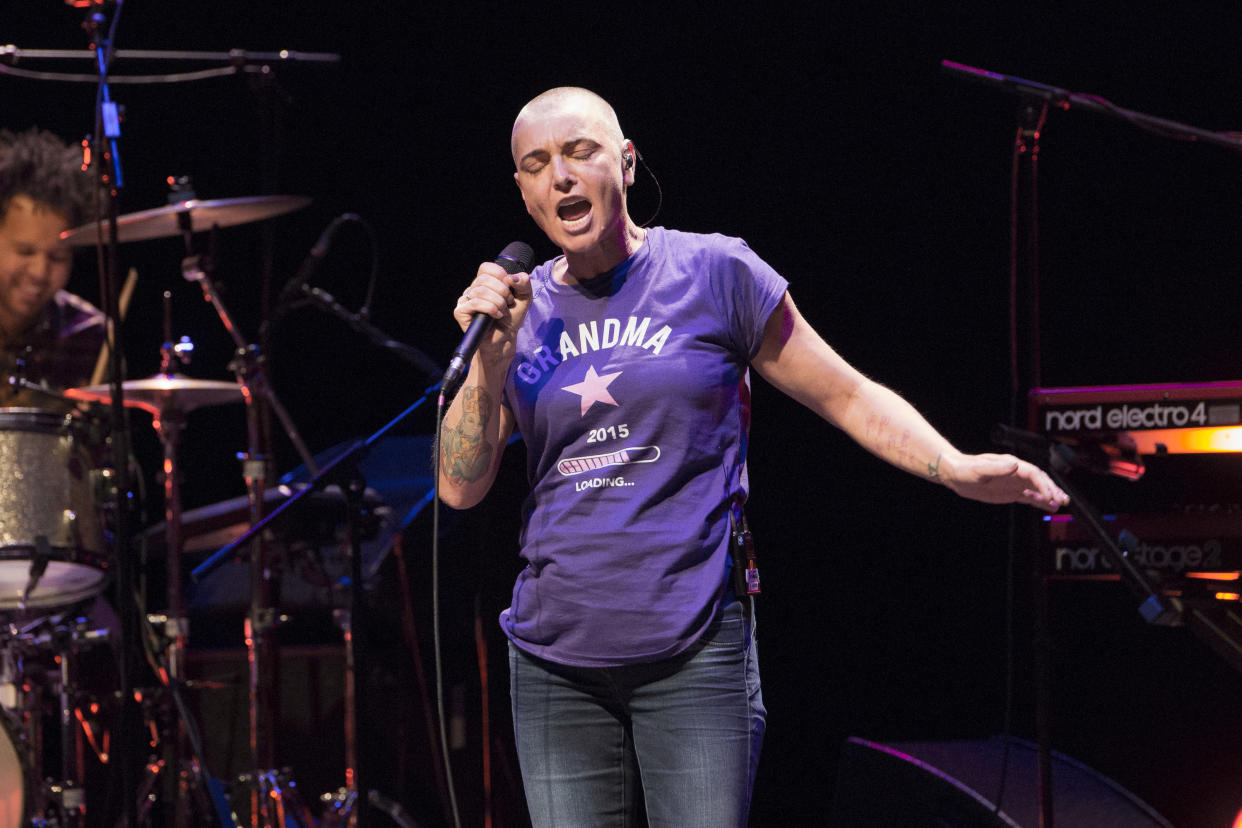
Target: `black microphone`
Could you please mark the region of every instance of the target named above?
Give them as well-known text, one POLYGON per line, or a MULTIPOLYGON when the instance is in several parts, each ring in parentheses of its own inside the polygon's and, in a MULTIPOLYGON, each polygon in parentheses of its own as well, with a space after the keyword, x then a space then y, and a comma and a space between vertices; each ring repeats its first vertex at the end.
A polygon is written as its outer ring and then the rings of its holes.
POLYGON ((1050 440, 1042 435, 998 423, 993 426, 991 437, 993 443, 1008 449, 1018 456, 1038 466, 1042 467, 1049 462, 1051 445, 1050 440))
POLYGON ((278 304, 283 304, 300 291, 324 260, 328 252, 334 236, 340 225, 348 221, 362 221, 359 215, 352 213, 345 213, 332 220, 312 247, 300 266, 294 278, 286 284, 279 297, 278 304))
POLYGON ((29 571, 27 584, 20 599, 19 606, 23 613, 27 608, 29 598, 44 574, 51 559, 51 548, 48 538, 44 535, 35 535, 35 551, 29 571))
MULTIPOLYGON (((494 320, 487 314, 479 312, 475 314, 450 362, 441 382, 441 404, 451 401, 462 381, 467 367, 479 345, 479 341, 494 320)), ((520 273, 530 269, 533 258, 533 250, 528 244, 515 241, 505 247, 495 261, 510 274, 520 273)))

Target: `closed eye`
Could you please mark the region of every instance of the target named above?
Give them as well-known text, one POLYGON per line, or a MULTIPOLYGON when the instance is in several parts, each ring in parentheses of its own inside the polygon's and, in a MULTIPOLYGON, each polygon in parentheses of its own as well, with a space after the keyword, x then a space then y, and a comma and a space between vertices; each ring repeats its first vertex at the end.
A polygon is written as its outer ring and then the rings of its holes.
POLYGON ((549 158, 547 151, 537 150, 529 153, 522 158, 521 163, 521 169, 527 173, 537 173, 547 165, 549 158))
MULTIPOLYGON (((578 161, 588 161, 597 153, 602 145, 592 140, 584 138, 579 138, 567 142, 561 146, 560 152, 563 157, 578 161)), ((539 173, 549 164, 551 157, 546 150, 537 150, 529 153, 521 159, 521 168, 523 172, 534 175, 539 173)))
POLYGON ((566 148, 566 154, 571 158, 579 160, 589 160, 598 150, 600 145, 592 141, 582 140, 578 140, 569 147, 566 148))

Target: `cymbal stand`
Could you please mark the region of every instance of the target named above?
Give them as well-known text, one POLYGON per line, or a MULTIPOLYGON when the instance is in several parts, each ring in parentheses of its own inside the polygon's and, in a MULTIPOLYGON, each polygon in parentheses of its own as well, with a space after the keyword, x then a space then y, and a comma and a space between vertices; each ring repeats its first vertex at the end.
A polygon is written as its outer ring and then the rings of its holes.
MULTIPOLYGON (((250 793, 250 828, 284 828, 283 799, 291 793, 280 786, 278 776, 271 771, 275 763, 275 730, 278 719, 278 670, 274 570, 269 547, 260 532, 250 538, 251 608, 244 625, 249 667, 251 780, 250 793)), ((216 290, 210 274, 210 257, 192 255, 192 227, 188 212, 179 216, 188 254, 181 267, 184 279, 198 284, 236 345, 235 356, 229 367, 235 373, 246 404, 248 445, 243 465, 252 527, 263 521, 264 495, 268 478, 268 459, 262 451, 262 417, 257 403, 265 402, 276 415, 309 470, 318 471, 315 463, 287 413, 267 383, 258 347, 247 343, 216 290)))
POLYGON ((344 466, 334 464, 334 468, 341 469, 341 486, 346 498, 346 531, 350 557, 350 600, 347 608, 333 613, 342 629, 345 652, 345 678, 344 695, 345 721, 346 783, 342 796, 338 796, 334 815, 337 825, 347 825, 356 828, 368 828, 365 792, 361 804, 358 799, 358 791, 368 791, 361 781, 357 747, 358 725, 358 652, 355 636, 366 606, 361 599, 362 565, 361 529, 366 512, 365 495, 366 484, 358 464, 365 455, 353 450, 354 459, 344 466))
MULTIPOLYGON (((188 678, 185 663, 188 640, 188 621, 185 612, 181 572, 182 540, 182 508, 180 492, 179 448, 188 413, 170 402, 160 406, 152 421, 163 450, 162 468, 164 489, 167 596, 163 625, 164 638, 167 642, 166 663, 162 666, 160 679, 176 695, 188 678)), ((189 778, 181 760, 185 755, 188 722, 181 714, 173 717, 172 730, 164 747, 164 766, 167 770, 164 797, 174 810, 173 825, 182 828, 188 824, 189 778)), ((164 340, 161 347, 160 374, 167 375, 177 373, 176 368, 188 363, 188 350, 173 344, 171 321, 171 292, 165 291, 163 295, 164 340)), ((202 768, 199 762, 194 771, 201 775, 202 768)))
MULTIPOLYGON (((175 709, 176 728, 172 738, 165 741, 163 758, 153 758, 146 764, 146 775, 139 791, 138 818, 145 825, 164 825, 167 821, 163 813, 155 823, 150 820, 151 798, 160 773, 167 769, 167 787, 172 791, 165 798, 172 809, 174 824, 181 826, 190 825, 190 806, 192 801, 203 820, 224 828, 238 828, 220 786, 208 771, 200 734, 182 692, 185 682, 172 680, 168 657, 161 654, 163 640, 155 628, 153 618, 143 618, 143 630, 148 643, 147 651, 152 659, 152 665, 175 709), (182 761, 187 745, 190 751, 188 760, 182 761)), ((158 722, 168 715, 165 705, 158 705, 148 720, 158 722)), ((157 732, 165 732, 167 728, 157 727, 157 732)))
MULTIPOLYGON (((253 524, 247 532, 217 552, 192 572, 192 578, 199 579, 212 571, 248 542, 252 545, 261 537, 268 526, 280 520, 305 497, 331 482, 339 481, 346 498, 346 523, 347 541, 350 551, 350 605, 348 610, 335 614, 342 628, 345 648, 345 730, 346 750, 345 789, 331 798, 330 809, 324 821, 325 828, 343 825, 367 828, 366 808, 357 806, 361 779, 356 746, 357 725, 359 656, 354 635, 364 608, 361 598, 362 570, 361 529, 365 515, 365 481, 358 466, 370 448, 371 442, 358 441, 324 467, 314 471, 311 481, 269 514, 253 524)), ((266 791, 277 810, 277 828, 284 828, 282 799, 278 774, 260 772, 255 775, 256 789, 266 791)), ((252 646, 249 620, 247 626, 247 645, 252 646)))
POLYGON ((368 828, 367 804, 382 808, 401 824, 409 822, 402 810, 377 792, 366 787, 357 750, 357 712, 367 706, 361 700, 363 685, 356 677, 368 675, 364 665, 365 649, 357 646, 356 631, 363 628, 362 620, 366 610, 364 598, 361 542, 366 509, 365 500, 365 482, 360 466, 373 446, 422 405, 439 386, 430 386, 419 399, 365 440, 357 441, 320 470, 313 471, 310 482, 233 542, 219 550, 191 573, 196 581, 214 570, 232 555, 234 550, 262 535, 267 526, 279 520, 301 500, 329 483, 338 482, 347 499, 346 529, 350 551, 350 603, 347 620, 342 615, 346 656, 346 788, 334 797, 323 823, 326 828, 350 824, 356 828, 368 828))
MULTIPOLYGON (((186 413, 172 406, 161 406, 152 420, 163 450, 163 472, 165 515, 165 532, 167 579, 167 595, 165 632, 171 642, 168 651, 169 679, 175 682, 185 680, 185 653, 188 633, 181 582, 182 516, 178 459, 180 440, 186 422, 186 413)), ((161 375, 174 374, 177 364, 184 365, 188 360, 187 353, 173 345, 171 326, 171 293, 164 291, 164 341, 161 347, 161 375)))
MULTIPOLYGON (((167 695, 143 700, 143 706, 161 738, 152 744, 164 754, 146 762, 144 780, 136 788, 133 822, 148 825, 156 782, 164 779, 163 799, 173 816, 161 815, 161 824, 168 823, 183 828, 189 824, 191 798, 204 816, 214 810, 221 826, 233 825, 231 818, 208 793, 212 782, 206 768, 198 732, 181 692, 188 679, 185 663, 188 635, 181 576, 181 556, 183 549, 179 449, 188 411, 172 391, 155 397, 150 412, 163 449, 162 469, 164 489, 167 601, 163 616, 147 616, 144 611, 136 614, 151 667, 167 695)), ((193 346, 184 336, 179 344, 173 342, 171 324, 171 292, 164 291, 164 339, 161 349, 161 376, 176 374, 176 367, 187 363, 193 346)), ((134 590, 119 595, 120 605, 138 608, 143 602, 134 590)), ((68 732, 67 723, 72 708, 62 697, 62 732, 68 732)), ((74 686, 67 675, 61 680, 64 688, 74 686)), ((80 778, 71 774, 67 766, 65 780, 80 778)), ((62 656, 62 672, 70 660, 62 656)), ((69 756, 70 743, 65 742, 65 756, 69 756)))

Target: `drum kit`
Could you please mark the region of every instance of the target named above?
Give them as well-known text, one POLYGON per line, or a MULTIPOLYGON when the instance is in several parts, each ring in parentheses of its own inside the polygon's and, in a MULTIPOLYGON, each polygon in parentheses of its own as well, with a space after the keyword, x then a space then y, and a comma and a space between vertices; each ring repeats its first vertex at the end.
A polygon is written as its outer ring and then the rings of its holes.
MULTIPOLYGON (((122 551, 111 547, 117 489, 100 441, 99 410, 114 403, 114 385, 89 385, 53 392, 70 414, 32 408, 0 408, 0 827, 99 825, 98 817, 116 804, 96 780, 110 778, 111 728, 119 703, 116 688, 110 685, 117 668, 110 658, 119 617, 104 598, 122 551)), ((266 555, 252 561, 251 605, 245 626, 249 652, 252 768, 234 779, 228 790, 208 773, 197 729, 180 690, 190 685, 186 664, 188 641, 182 562, 189 532, 214 542, 211 507, 183 514, 180 493, 180 444, 189 411, 244 402, 266 392, 253 374, 233 365, 238 382, 193 379, 180 374, 177 347, 172 344, 166 294, 165 337, 159 374, 121 383, 123 406, 148 411, 163 450, 164 521, 135 540, 164 550, 167 602, 157 614, 140 607, 143 644, 154 687, 135 687, 147 740, 134 814, 143 825, 339 826, 359 823, 353 712, 346 710, 346 786, 323 797, 316 811, 303 802, 288 772, 273 770, 271 708, 273 647, 260 625, 276 625, 269 578, 274 561, 266 555)), ((209 201, 187 200, 121 217, 116 221, 120 242, 184 235, 189 245, 192 233, 270 218, 306 206, 308 198, 272 196, 209 201)), ((251 492, 230 510, 231 537, 295 493, 289 486, 267 488, 263 474, 246 473, 251 492)), ((185 275, 202 286, 242 351, 246 349, 205 272, 185 275)), ((102 230, 93 223, 61 234, 69 245, 93 244, 102 230)), ((414 824, 397 805, 370 791, 397 825, 414 824)), ((371 491, 362 511, 383 512, 383 504, 371 491)), ((318 472, 316 460, 304 454, 308 474, 318 472)), ((251 557, 261 554, 265 541, 256 538, 251 557)), ((337 589, 349 581, 339 577, 330 586, 337 589)), ((348 651, 352 637, 346 625, 344 639, 348 651)), ((9 381, 37 388, 22 378, 9 381)), ((346 670, 355 662, 347 650, 346 670)))
MULTIPOLYGON (((27 380, 20 363, 7 383, 17 391, 10 408, 0 408, 0 826, 199 826, 266 828, 368 826, 371 807, 399 826, 414 825, 402 808, 366 786, 357 764, 356 735, 358 650, 349 623, 359 624, 363 571, 361 544, 400 527, 372 520, 388 507, 362 480, 364 453, 351 448, 330 459, 312 457, 266 379, 261 344, 247 343, 212 281, 214 256, 195 251, 195 235, 230 227, 267 221, 310 205, 309 197, 279 194, 200 201, 184 178, 173 181, 168 205, 123 215, 119 214, 121 107, 112 99, 113 59, 139 58, 147 65, 209 62, 218 68, 177 74, 124 76, 125 81, 160 85, 226 74, 248 75, 258 106, 263 191, 273 190, 279 92, 273 67, 333 65, 340 55, 304 52, 115 51, 112 43, 122 4, 113 0, 77 0, 92 47, 82 52, 5 48, 5 65, 38 60, 89 60, 97 69, 93 76, 43 71, 38 79, 97 83, 89 164, 107 198, 106 218, 61 233, 68 247, 97 247, 108 333, 116 339, 133 284, 118 284, 118 243, 181 237, 186 248, 180 274, 204 293, 236 347, 229 368, 237 382, 194 379, 180 373, 187 357, 171 333, 170 293, 165 292, 164 337, 158 374, 126 380, 119 347, 106 348, 89 385, 50 389, 27 380), (289 545, 316 529, 319 543, 345 550, 349 571, 328 573, 320 587, 330 592, 345 653, 344 786, 313 803, 303 801, 288 769, 276 768, 278 595, 289 545), (196 581, 229 550, 248 563, 250 596, 244 631, 249 677, 249 765, 224 784, 210 772, 185 688, 210 683, 190 681, 187 666, 189 642, 183 555, 216 542, 226 547, 190 573, 196 581), (247 451, 241 458, 247 496, 240 502, 182 512, 180 447, 192 410, 245 404, 247 451), (125 412, 148 411, 162 451, 163 522, 131 533, 143 495, 125 412), (270 417, 275 416, 304 463, 299 481, 271 487, 270 417), (140 560, 166 588, 165 600, 147 606, 146 581, 135 577, 140 560), (278 525, 270 520, 299 501, 308 504, 278 525), (146 565, 152 549, 162 551, 163 567, 146 565), (340 467, 331 480, 320 474, 319 463, 340 467), (113 382, 97 384, 108 361, 113 382)), ((327 307, 358 331, 428 372, 432 361, 374 328, 363 315, 327 307)), ((281 310, 314 298, 305 264, 280 296, 281 310)), ((347 213, 332 223, 306 261, 322 259, 330 231, 359 217, 347 213)), ((270 317, 259 330, 265 340, 270 317)))

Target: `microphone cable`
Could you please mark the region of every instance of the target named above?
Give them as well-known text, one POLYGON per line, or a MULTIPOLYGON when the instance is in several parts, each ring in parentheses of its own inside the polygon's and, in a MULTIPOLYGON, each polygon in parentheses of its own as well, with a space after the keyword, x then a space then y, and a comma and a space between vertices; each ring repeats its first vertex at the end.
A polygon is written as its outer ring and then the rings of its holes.
MULTIPOLYGON (((491 316, 480 312, 475 314, 439 385, 432 452, 433 501, 432 506, 432 598, 433 634, 437 711, 442 755, 454 826, 460 828, 460 819, 451 771, 444 700, 440 599, 439 544, 441 441, 444 414, 465 378, 471 360, 482 338, 493 323, 491 316)), ((533 249, 523 242, 515 241, 506 246, 494 261, 510 274, 529 271, 532 265, 533 249)), ((490 750, 490 745, 484 742, 483 751, 490 750)))
POLYGON ((456 796, 448 740, 444 696, 439 567, 440 561, 440 500, 441 432, 445 410, 448 404, 441 394, 436 406, 435 427, 431 453, 433 486, 432 495, 432 540, 431 547, 432 615, 436 705, 440 744, 453 827, 461 828, 460 814, 456 796))

